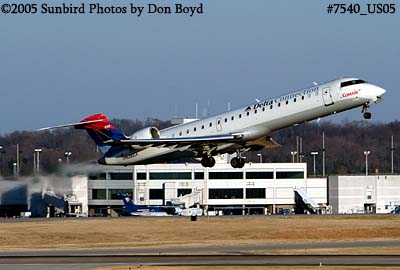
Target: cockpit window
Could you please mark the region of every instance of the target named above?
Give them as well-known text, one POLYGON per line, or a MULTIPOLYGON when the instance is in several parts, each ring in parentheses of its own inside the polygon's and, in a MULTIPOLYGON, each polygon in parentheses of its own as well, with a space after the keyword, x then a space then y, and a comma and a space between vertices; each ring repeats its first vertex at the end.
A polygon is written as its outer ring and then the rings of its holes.
POLYGON ((350 81, 342 82, 341 85, 341 87, 345 87, 347 86, 359 84, 366 83, 364 80, 352 80, 350 81))

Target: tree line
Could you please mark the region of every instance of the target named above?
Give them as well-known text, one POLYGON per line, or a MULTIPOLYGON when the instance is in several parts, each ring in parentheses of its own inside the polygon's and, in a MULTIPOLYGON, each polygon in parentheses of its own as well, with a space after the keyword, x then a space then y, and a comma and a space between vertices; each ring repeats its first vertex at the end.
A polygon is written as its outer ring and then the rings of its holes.
MULTIPOLYGON (((313 174, 313 158, 309 153, 318 152, 316 156, 316 167, 318 176, 322 174, 322 134, 325 133, 325 156, 326 164, 325 168, 326 174, 360 174, 365 173, 365 158, 364 151, 368 150, 372 154, 368 156, 369 173, 373 173, 376 169, 381 173, 391 173, 391 136, 394 136, 394 147, 400 139, 400 121, 385 123, 372 123, 365 121, 347 121, 342 123, 328 122, 318 123, 314 122, 287 128, 270 134, 282 146, 272 149, 264 149, 259 152, 248 152, 244 154, 249 162, 259 162, 261 153, 263 162, 292 162, 291 152, 299 152, 302 161, 307 162, 309 175, 313 174), (302 144, 301 154, 296 142, 301 140, 295 137, 301 138, 302 144)), ((96 162, 101 155, 94 143, 86 133, 80 130, 70 129, 61 129, 52 131, 39 132, 33 131, 17 131, 0 136, 0 174, 4 177, 12 177, 15 172, 15 163, 17 163, 17 143, 19 147, 19 175, 31 175, 34 170, 34 150, 40 148, 40 173, 55 173, 67 160, 64 152, 69 152, 73 154, 67 158, 72 163, 96 162)), ((111 123, 128 135, 146 126, 154 126, 160 129, 171 126, 170 121, 164 121, 156 119, 137 120, 119 119, 113 119, 111 123)), ((394 150, 394 172, 399 173, 400 152, 394 150)), ((294 160, 297 161, 297 154, 294 160)))

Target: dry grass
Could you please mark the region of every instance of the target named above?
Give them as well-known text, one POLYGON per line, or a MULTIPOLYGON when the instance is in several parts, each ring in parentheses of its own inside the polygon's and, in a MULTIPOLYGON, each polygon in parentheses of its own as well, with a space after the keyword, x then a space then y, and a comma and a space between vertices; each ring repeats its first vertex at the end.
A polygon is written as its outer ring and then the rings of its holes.
POLYGON ((225 269, 234 270, 240 270, 244 269, 249 270, 261 270, 265 269, 274 270, 285 270, 290 268, 292 270, 353 270, 364 269, 373 270, 377 269, 394 270, 400 270, 400 267, 392 266, 387 267, 371 266, 289 266, 291 267, 285 266, 211 266, 213 267, 207 266, 135 266, 130 266, 103 267, 101 267, 92 269, 95 270, 207 270, 211 269, 220 270, 227 270, 225 269))
POLYGON ((400 231, 398 227, 400 216, 394 215, 381 215, 379 216, 311 216, 267 217, 253 217, 233 218, 225 217, 199 218, 197 222, 191 222, 189 218, 132 218, 65 220, 34 221, 24 222, 0 222, 0 250, 21 249, 65 249, 88 248, 127 248, 157 246, 165 246, 250 244, 341 241, 400 239, 400 231))

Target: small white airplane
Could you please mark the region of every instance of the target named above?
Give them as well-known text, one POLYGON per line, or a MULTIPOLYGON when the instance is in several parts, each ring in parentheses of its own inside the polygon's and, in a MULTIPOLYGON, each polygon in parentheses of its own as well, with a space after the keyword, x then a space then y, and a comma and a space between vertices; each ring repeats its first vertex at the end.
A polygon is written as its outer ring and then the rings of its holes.
POLYGON ((379 103, 386 91, 382 88, 357 78, 341 78, 322 84, 315 84, 311 87, 252 104, 242 108, 160 130, 155 127, 147 127, 135 132, 129 137, 111 125, 105 115, 99 114, 93 115, 84 119, 79 123, 43 128, 39 130, 67 127, 73 127, 86 130, 105 155, 97 161, 101 164, 108 165, 127 165, 161 163, 182 158, 201 158, 201 164, 205 167, 213 167, 215 163, 214 155, 226 153, 232 154, 236 152, 236 157, 231 159, 232 168, 243 168, 245 161, 241 154, 247 151, 258 151, 264 148, 270 148, 280 146, 269 135, 274 131, 354 108, 361 107, 365 119, 371 119, 371 113, 367 111, 372 102, 379 103))

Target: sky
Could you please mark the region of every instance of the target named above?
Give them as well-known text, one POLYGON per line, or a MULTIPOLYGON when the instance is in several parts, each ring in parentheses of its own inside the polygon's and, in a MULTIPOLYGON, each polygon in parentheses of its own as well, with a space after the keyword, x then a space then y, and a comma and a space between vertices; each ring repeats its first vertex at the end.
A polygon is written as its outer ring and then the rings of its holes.
MULTIPOLYGON (((400 119, 399 101, 400 69, 400 3, 396 8, 396 13, 364 16, 344 14, 327 14, 328 1, 207 0, 199 1, 158 0, 136 1, 104 0, 98 2, 104 5, 144 5, 151 3, 161 6, 173 6, 177 3, 196 6, 202 3, 204 13, 192 16, 180 14, 144 14, 140 17, 129 14, 32 14, 0 14, 0 134, 9 133, 18 130, 35 130, 40 127, 75 122, 95 113, 104 113, 110 118, 144 119, 148 117, 168 120, 173 117, 195 117, 195 103, 199 105, 199 116, 203 115, 205 108, 210 115, 225 111, 229 102, 232 110, 253 102, 311 86, 313 81, 322 82, 345 76, 359 77, 385 88, 387 92, 383 102, 371 108, 374 121, 387 122, 400 119)), ((352 120, 362 120, 361 111, 357 109, 328 118, 333 121, 352 120)), ((33 0, 29 3, 61 5, 62 0, 33 0)), ((70 0, 63 3, 81 4, 97 3, 93 0, 70 0)), ((366 8, 366 1, 360 1, 361 8, 366 8)), ((348 1, 334 1, 344 3, 348 1)))

